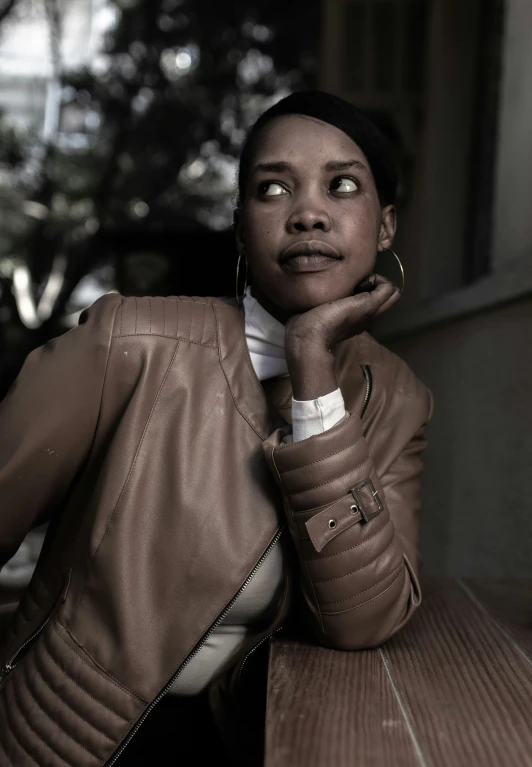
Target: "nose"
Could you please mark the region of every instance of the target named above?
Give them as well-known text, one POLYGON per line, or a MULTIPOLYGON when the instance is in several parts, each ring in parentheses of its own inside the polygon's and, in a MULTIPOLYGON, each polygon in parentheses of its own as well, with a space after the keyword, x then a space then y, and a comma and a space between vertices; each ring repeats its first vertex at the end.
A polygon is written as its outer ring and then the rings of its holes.
POLYGON ((287 220, 287 230, 289 233, 304 232, 314 230, 329 231, 331 227, 331 219, 326 209, 316 201, 314 203, 310 198, 305 201, 301 201, 293 210, 287 220))

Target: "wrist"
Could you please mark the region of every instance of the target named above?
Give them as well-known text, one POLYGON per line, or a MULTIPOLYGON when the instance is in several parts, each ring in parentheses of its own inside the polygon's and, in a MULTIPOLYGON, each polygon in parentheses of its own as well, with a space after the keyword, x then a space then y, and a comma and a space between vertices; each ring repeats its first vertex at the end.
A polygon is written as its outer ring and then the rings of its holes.
POLYGON ((286 358, 299 362, 303 362, 311 360, 319 360, 327 362, 333 359, 333 355, 323 342, 304 338, 297 337, 287 334, 285 338, 285 352, 286 358))
POLYGON ((312 345, 304 345, 298 344, 296 348, 292 347, 288 349, 286 355, 288 370, 292 384, 293 398, 297 400, 312 400, 330 393, 338 388, 334 367, 334 356, 328 351, 312 345))

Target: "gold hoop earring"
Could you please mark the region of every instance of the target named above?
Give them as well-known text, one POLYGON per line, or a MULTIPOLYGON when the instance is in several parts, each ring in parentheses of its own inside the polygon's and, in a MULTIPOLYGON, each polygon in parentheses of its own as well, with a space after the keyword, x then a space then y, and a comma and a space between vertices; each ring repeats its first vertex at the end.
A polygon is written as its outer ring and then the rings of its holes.
POLYGON ((402 286, 400 289, 400 293, 402 294, 404 290, 405 278, 404 269, 400 259, 398 255, 390 248, 386 248, 382 251, 378 251, 381 252, 388 251, 394 256, 397 261, 398 262, 401 273, 402 281, 402 286))
POLYGON ((238 288, 239 272, 241 257, 243 252, 242 248, 239 252, 236 270, 235 291, 236 299, 239 306, 243 306, 243 297, 245 293, 247 288, 248 272, 248 263, 246 255, 245 257, 245 262, 246 266, 245 273, 245 282, 242 296, 242 300, 239 299, 238 292, 238 288))

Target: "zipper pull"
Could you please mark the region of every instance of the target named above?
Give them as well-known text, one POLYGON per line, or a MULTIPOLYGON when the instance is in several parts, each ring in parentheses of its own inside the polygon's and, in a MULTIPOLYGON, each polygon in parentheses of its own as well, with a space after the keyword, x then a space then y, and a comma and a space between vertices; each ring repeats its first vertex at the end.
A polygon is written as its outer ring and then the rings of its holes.
POLYGON ((0 680, 1 680, 5 677, 12 671, 14 667, 11 663, 12 662, 7 662, 1 670, 0 673, 0 680))

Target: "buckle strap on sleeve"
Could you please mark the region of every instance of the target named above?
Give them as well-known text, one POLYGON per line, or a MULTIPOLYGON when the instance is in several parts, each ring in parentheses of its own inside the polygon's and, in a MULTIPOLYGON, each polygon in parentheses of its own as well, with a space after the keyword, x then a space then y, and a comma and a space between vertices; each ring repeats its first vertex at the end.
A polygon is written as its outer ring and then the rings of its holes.
MULTIPOLYGON (((338 501, 319 512, 306 521, 304 526, 315 550, 319 553, 326 544, 342 532, 358 522, 365 523, 374 518, 384 510, 384 506, 372 481, 368 478, 350 488, 347 494, 338 501)), ((300 533, 302 533, 301 526, 298 525, 300 533)))

